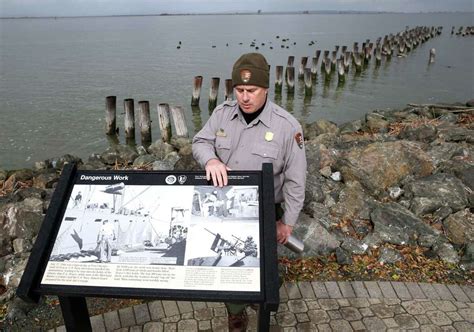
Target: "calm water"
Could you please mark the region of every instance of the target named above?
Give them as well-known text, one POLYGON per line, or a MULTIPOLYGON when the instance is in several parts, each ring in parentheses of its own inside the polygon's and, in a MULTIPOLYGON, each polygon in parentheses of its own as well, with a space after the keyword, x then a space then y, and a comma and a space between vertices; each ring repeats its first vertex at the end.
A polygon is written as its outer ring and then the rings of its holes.
MULTIPOLYGON (((338 88, 335 78, 328 87, 318 81, 311 98, 304 98, 302 83, 297 83, 294 98, 287 98, 285 91, 277 101, 302 121, 311 122, 321 117, 339 123, 360 118, 368 111, 379 108, 403 107, 410 102, 464 101, 473 97, 474 38, 450 36, 451 26, 474 25, 472 14, 383 14, 361 15, 268 15, 143 17, 77 18, 0 20, 0 167, 7 169, 32 165, 36 161, 71 153, 84 158, 94 152, 103 152, 109 144, 103 132, 105 96, 117 95, 119 113, 122 113, 122 99, 129 98, 140 100, 151 101, 154 140, 159 138, 156 104, 183 105, 187 111, 187 121, 192 135, 209 117, 207 99, 211 76, 221 77, 219 103, 224 99, 223 80, 230 77, 232 63, 243 53, 253 51, 250 44, 254 39, 272 66, 272 87, 275 65, 286 65, 288 55, 294 55, 297 66, 302 56, 314 57, 315 49, 334 49, 335 44, 352 46, 353 42, 370 40, 417 26, 444 26, 443 34, 418 47, 405 58, 392 57, 392 61, 377 68, 373 62, 358 78, 350 73, 344 86, 338 88), (190 103, 193 78, 196 74, 204 77, 200 106, 201 112, 191 110, 190 103), (429 49, 435 47, 437 61, 428 67, 429 49), (281 38, 289 38, 288 48, 281 48, 281 38), (311 41, 317 41, 312 47, 307 44, 311 41), (182 49, 176 49, 180 40, 182 49)), ((118 116, 118 125, 123 128, 123 114, 118 116)), ((272 88, 270 96, 275 100, 272 88)))

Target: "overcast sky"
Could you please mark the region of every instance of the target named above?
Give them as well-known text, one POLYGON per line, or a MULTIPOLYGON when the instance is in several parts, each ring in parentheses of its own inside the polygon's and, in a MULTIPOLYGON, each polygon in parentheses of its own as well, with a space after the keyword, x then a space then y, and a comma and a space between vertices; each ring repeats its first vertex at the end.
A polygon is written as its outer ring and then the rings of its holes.
POLYGON ((415 12, 450 11, 473 11, 474 0, 0 0, 0 17, 23 16, 68 16, 111 15, 157 14, 166 13, 204 13, 227 12, 256 12, 259 8, 262 12, 316 10, 343 10, 376 11, 415 12))

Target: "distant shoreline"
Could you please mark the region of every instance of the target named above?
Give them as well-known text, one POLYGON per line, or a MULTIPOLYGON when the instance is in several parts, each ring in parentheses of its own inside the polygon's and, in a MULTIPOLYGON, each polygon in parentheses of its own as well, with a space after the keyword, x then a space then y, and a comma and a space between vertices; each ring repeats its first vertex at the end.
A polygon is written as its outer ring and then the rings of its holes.
POLYGON ((320 14, 329 15, 366 14, 449 14, 474 13, 474 11, 469 12, 457 11, 424 12, 404 12, 382 11, 297 11, 293 12, 236 12, 214 13, 171 13, 149 14, 135 14, 113 15, 100 15, 78 16, 14 16, 0 17, 0 19, 53 19, 76 18, 93 18, 116 17, 143 17, 166 16, 217 16, 240 15, 322 15, 320 14))

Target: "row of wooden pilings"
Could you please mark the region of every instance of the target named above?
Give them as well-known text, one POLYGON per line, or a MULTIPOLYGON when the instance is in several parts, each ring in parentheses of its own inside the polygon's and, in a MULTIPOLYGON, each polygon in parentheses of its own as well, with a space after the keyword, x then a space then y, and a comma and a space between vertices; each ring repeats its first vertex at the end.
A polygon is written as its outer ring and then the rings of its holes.
MULTIPOLYGON (((397 57, 405 57, 410 51, 431 38, 441 34, 443 27, 428 27, 424 26, 411 29, 407 27, 404 31, 394 34, 385 35, 384 39, 380 37, 376 40, 375 44, 368 39, 360 45, 354 41, 352 51, 349 51, 347 46, 336 45, 334 50, 316 50, 315 56, 311 58, 311 64, 308 68, 309 57, 302 57, 299 66, 297 75, 298 79, 303 80, 305 88, 305 95, 311 95, 312 87, 318 74, 318 67, 324 74, 324 83, 329 83, 333 77, 332 73, 337 72, 337 77, 340 84, 344 83, 351 64, 356 73, 360 73, 369 63, 373 55, 376 65, 380 65, 384 56, 388 62, 397 51, 397 57), (339 58, 337 53, 341 50, 339 58), (321 54, 323 56, 319 65, 321 54)), ((275 79, 275 94, 281 93, 283 85, 283 72, 285 78, 288 94, 294 93, 296 71, 294 63, 296 58, 289 55, 286 69, 280 65, 276 66, 275 79)), ((220 77, 212 77, 209 95, 209 110, 215 109, 220 81, 220 77)), ((195 76, 194 80, 191 105, 195 106, 199 104, 203 79, 203 76, 195 76)), ((225 79, 225 100, 233 99, 232 79, 225 79)), ((435 49, 431 48, 429 56, 429 63, 433 63, 435 59, 435 49)))
POLYGON ((468 26, 464 27, 462 26, 458 27, 458 29, 455 33, 455 26, 452 26, 451 33, 451 35, 456 34, 454 35, 461 36, 465 36, 474 35, 474 26, 468 26))
MULTIPOLYGON (((186 124, 184 107, 178 106, 170 106, 166 103, 161 103, 157 105, 157 111, 161 136, 163 142, 170 142, 172 135, 171 118, 173 121, 177 137, 189 137, 188 130, 186 124)), ((144 146, 151 142, 151 128, 150 105, 149 101, 138 101, 138 121, 141 137, 141 141, 144 146)), ((124 124, 126 142, 135 141, 135 114, 134 99, 124 99, 123 104, 125 116, 124 117, 124 124)), ((118 128, 116 122, 117 99, 115 95, 106 97, 105 131, 107 135, 114 136, 118 134, 118 128)))

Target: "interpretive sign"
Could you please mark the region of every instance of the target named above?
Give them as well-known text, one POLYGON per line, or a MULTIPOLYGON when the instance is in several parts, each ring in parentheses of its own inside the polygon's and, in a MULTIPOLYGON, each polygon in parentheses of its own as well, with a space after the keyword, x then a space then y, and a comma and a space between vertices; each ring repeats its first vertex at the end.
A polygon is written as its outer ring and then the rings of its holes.
POLYGON ((227 186, 216 187, 206 180, 205 172, 121 171, 93 171, 79 170, 72 164, 64 169, 31 255, 17 293, 25 299, 36 300, 41 293, 71 297, 84 296, 145 297, 150 298, 225 301, 231 300, 278 304, 278 291, 272 170, 270 164, 262 171, 249 171, 229 172, 227 186))

